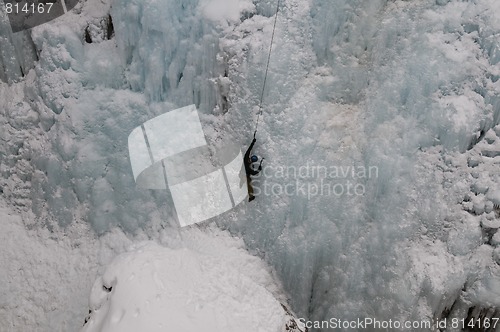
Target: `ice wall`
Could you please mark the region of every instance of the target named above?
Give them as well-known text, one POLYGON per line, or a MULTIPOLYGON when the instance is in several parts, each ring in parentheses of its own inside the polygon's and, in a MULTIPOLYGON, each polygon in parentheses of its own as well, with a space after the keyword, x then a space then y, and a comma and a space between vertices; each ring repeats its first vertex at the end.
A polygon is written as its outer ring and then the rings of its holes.
POLYGON ((116 26, 116 41, 122 61, 126 67, 127 83, 133 91, 143 91, 149 100, 156 101, 170 100, 180 105, 194 104, 204 112, 211 112, 217 104, 217 92, 215 79, 224 75, 224 64, 217 57, 219 50, 219 36, 222 30, 228 27, 229 23, 239 22, 241 15, 248 15, 254 12, 255 6, 250 1, 234 1, 227 3, 215 0, 166 2, 159 4, 151 2, 123 0, 115 2, 111 13, 116 26))
MULTIPOLYGON (((491 268, 498 280, 498 268, 491 256, 492 247, 482 232, 479 218, 454 214, 463 208, 448 196, 451 184, 442 175, 449 170, 428 161, 453 153, 462 153, 474 147, 499 120, 497 42, 490 31, 498 28, 494 18, 496 3, 451 2, 442 7, 434 1, 414 2, 357 1, 314 1, 307 4, 286 1, 280 14, 274 56, 271 60, 263 123, 258 134, 257 151, 265 156, 269 167, 300 167, 312 162, 324 166, 376 166, 379 172, 374 178, 353 180, 365 186, 367 192, 361 197, 313 195, 312 199, 299 195, 270 195, 259 199, 251 210, 247 209, 224 225, 245 235, 249 245, 265 255, 275 266, 292 296, 297 311, 314 319, 373 317, 389 319, 435 319, 443 316, 466 292, 475 278, 490 279, 482 273, 491 268), (489 267, 480 270, 478 277, 474 271, 476 265, 489 267), (437 260, 423 259, 433 254, 437 260), (441 149, 428 151, 434 145, 441 149), (434 272, 441 267, 442 275, 434 272), (450 235, 449 226, 456 232, 450 235)), ((234 109, 249 109, 255 100, 244 94, 259 84, 253 73, 253 67, 262 67, 262 62, 255 55, 262 47, 260 42, 269 31, 259 29, 259 19, 242 23, 234 32, 240 42, 224 41, 225 52, 232 55, 238 65, 230 66, 229 77, 235 83, 231 100, 239 100, 234 109), (240 68, 249 61, 257 65, 240 68), (242 72, 247 73, 244 80, 239 80, 242 72)), ((469 179, 461 183, 462 171, 454 171, 452 177, 458 177, 453 184, 463 196, 473 182, 469 179)), ((265 181, 282 187, 296 178, 285 179, 274 177, 265 181)), ((229 113, 226 118, 236 127, 245 117, 229 113)), ((494 176, 487 179, 490 190, 498 189, 498 179, 494 176)), ((446 162, 468 167, 463 157, 446 162)), ((320 179, 301 179, 306 183, 321 185, 320 179)), ((252 126, 247 126, 247 136, 251 138, 252 126)), ((485 303, 496 303, 492 294, 485 303)))
MULTIPOLYGON (((9 24, 8 18, 6 13, 3 9, 0 15, 0 81, 8 83, 17 81, 27 73, 30 69, 34 67, 34 62, 38 60, 34 45, 29 32, 24 31, 24 32, 13 34, 9 24)), ((4 5, 3 0, 0 4, 3 8, 4 5)))
MULTIPOLYGON (((311 165, 342 167, 377 167, 378 173, 371 177, 329 179, 331 184, 348 181, 365 187, 364 195, 272 194, 260 196, 250 205, 243 205, 216 220, 219 226, 241 234, 250 248, 271 262, 291 295, 295 311, 312 319, 375 317, 382 319, 434 319, 456 305, 467 312, 466 303, 496 305, 494 294, 498 271, 493 258, 498 256, 491 205, 498 182, 494 169, 497 147, 489 146, 499 120, 499 46, 498 3, 492 0, 478 2, 444 1, 305 1, 282 1, 264 99, 264 109, 255 152, 266 157, 265 165, 273 169, 311 165), (486 178, 472 169, 474 165, 489 165, 486 178)), ((215 9, 221 1, 120 1, 104 4, 95 0, 78 5, 74 12, 32 30, 31 35, 40 59, 22 82, 0 86, 1 123, 0 164, 2 195, 20 210, 32 210, 43 222, 50 213, 63 225, 79 221, 90 222, 98 234, 116 225, 132 232, 160 220, 164 228, 172 213, 163 193, 135 190, 126 149, 127 135, 145 121, 168 110, 194 103, 200 108, 208 142, 223 149, 225 139, 247 146, 252 135, 273 23, 274 2, 238 2, 242 6, 227 10, 223 16, 215 9), (102 32, 109 13, 113 22, 114 35, 102 32)), ((283 186, 298 179, 294 176, 269 176, 258 184, 283 186)), ((313 176, 299 179, 306 185, 321 185, 321 179, 313 176)))
MULTIPOLYGON (((136 127, 153 117, 180 106, 196 103, 200 112, 206 113, 227 111, 228 103, 224 96, 223 61, 217 58, 219 34, 242 15, 250 15, 255 9, 251 2, 239 1, 222 16, 214 15, 213 9, 222 7, 218 1, 152 2, 116 2, 111 11, 111 3, 90 1, 78 4, 73 11, 47 24, 37 27, 26 33, 40 58, 36 66, 21 83, 8 90, 5 85, 1 91, 2 121, 5 125, 1 133, 2 192, 22 210, 31 210, 43 221, 48 214, 55 216, 61 226, 77 220, 89 221, 98 232, 106 231, 113 225, 120 225, 131 232, 159 215, 164 220, 172 214, 164 193, 136 190, 130 169, 126 142, 129 133, 136 127)), ((16 61, 29 60, 29 52, 23 57, 14 57, 11 52, 22 52, 11 39, 1 50, 13 49, 5 56, 16 61)), ((9 28, 3 19, 3 33, 10 38, 9 28)), ((21 77, 13 72, 9 80, 21 77)))

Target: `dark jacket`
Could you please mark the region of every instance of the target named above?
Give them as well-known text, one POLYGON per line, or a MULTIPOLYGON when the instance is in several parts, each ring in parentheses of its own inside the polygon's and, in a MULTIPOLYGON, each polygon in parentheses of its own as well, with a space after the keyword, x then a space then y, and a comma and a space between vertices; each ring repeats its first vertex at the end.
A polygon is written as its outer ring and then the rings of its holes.
POLYGON ((250 157, 251 151, 256 141, 255 137, 247 150, 244 156, 244 164, 247 177, 249 177, 252 175, 257 175, 260 171, 262 169, 259 165, 259 169, 257 170, 252 169, 251 167, 252 161, 251 163, 250 157))

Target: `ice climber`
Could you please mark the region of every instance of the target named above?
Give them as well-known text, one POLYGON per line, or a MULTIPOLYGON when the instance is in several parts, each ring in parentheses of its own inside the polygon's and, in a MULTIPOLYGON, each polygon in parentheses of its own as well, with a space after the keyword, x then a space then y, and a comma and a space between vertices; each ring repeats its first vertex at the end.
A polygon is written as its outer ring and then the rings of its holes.
POLYGON ((249 201, 251 201, 255 199, 252 183, 251 184, 252 179, 251 176, 254 176, 258 174, 262 169, 262 162, 264 158, 262 158, 259 165, 257 170, 255 170, 252 166, 252 164, 257 162, 260 159, 255 155, 250 156, 251 151, 256 141, 256 140, 255 136, 251 144, 247 150, 244 156, 244 163, 247 180, 247 185, 249 197, 249 201))

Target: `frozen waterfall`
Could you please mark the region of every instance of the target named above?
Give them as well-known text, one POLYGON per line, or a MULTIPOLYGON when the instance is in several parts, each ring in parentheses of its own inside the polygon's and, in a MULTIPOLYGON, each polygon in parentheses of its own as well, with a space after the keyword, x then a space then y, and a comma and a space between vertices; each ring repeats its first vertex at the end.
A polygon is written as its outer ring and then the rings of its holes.
MULTIPOLYGON (((260 195, 251 203, 244 202, 208 223, 243 239, 248 250, 266 261, 290 298, 291 308, 305 320, 318 322, 336 318, 347 321, 370 317, 378 320, 439 322, 445 319, 500 318, 500 34, 500 1, 394 0, 281 0, 255 152, 264 158, 264 170, 254 183, 260 195)), ((268 0, 89 0, 79 2, 71 12, 30 30, 13 34, 3 13, 0 24, 0 198, 23 217, 27 230, 54 233, 53 237, 72 247, 83 230, 89 228, 102 238, 120 229, 128 236, 154 238, 165 231, 182 238, 171 222, 176 214, 167 191, 136 188, 127 145, 128 134, 149 120, 171 110, 194 104, 198 110, 206 140, 212 152, 224 150, 229 141, 245 150, 252 139, 277 2, 268 0)))

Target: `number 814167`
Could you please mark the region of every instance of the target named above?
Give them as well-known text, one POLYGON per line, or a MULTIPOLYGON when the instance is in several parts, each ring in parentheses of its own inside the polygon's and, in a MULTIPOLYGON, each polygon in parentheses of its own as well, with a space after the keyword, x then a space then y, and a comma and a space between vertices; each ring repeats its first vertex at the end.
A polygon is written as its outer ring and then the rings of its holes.
POLYGON ((456 328, 464 329, 468 328, 473 329, 478 329, 484 331, 489 329, 494 330, 498 326, 500 326, 499 321, 500 323, 500 318, 490 318, 484 317, 486 318, 479 318, 473 319, 475 318, 467 319, 463 318, 461 319, 457 318, 447 319, 446 318, 437 322, 437 328, 441 329, 444 328, 449 328, 458 329, 456 328))
POLYGON ((45 3, 37 3, 39 4, 31 3, 32 4, 24 3, 6 3, 5 5, 7 14, 20 14, 22 13, 27 14, 31 13, 36 14, 50 13, 50 11, 54 3, 50 2, 45 3))

